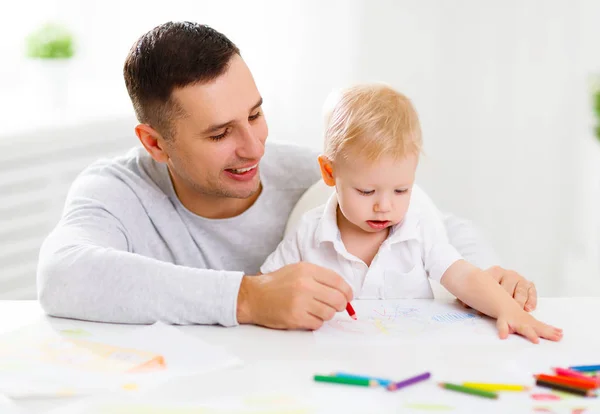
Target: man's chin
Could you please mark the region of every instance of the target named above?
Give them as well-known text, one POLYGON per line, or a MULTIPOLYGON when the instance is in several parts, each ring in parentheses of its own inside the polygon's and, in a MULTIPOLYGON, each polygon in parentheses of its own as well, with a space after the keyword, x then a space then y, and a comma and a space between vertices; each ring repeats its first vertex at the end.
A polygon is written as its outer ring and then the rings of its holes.
POLYGON ((251 198, 256 196, 261 192, 262 186, 260 180, 256 180, 258 181, 251 186, 246 183, 245 188, 239 188, 242 186, 232 186, 225 192, 227 197, 241 199, 246 199, 251 198))

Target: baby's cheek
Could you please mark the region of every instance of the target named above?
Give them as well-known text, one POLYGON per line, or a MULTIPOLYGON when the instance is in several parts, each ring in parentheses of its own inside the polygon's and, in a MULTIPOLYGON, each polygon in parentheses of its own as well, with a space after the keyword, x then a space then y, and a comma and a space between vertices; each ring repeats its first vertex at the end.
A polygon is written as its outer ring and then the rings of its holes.
POLYGON ((355 224, 358 224, 362 221, 364 221, 365 212, 364 211, 364 206, 360 202, 360 200, 347 199, 340 203, 340 207, 342 212, 347 219, 355 224))
POLYGON ((372 211, 369 203, 366 199, 368 197, 360 197, 363 199, 356 199, 350 204, 349 209, 351 210, 351 214, 353 218, 360 221, 364 221, 365 219, 370 218, 369 216, 372 211))

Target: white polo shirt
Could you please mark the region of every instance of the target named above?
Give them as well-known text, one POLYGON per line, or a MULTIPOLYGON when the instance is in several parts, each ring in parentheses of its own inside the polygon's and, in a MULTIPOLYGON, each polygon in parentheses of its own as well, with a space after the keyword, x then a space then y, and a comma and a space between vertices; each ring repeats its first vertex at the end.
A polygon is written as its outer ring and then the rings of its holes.
POLYGON ((355 299, 434 298, 428 277, 439 282, 447 268, 462 257, 449 242, 444 225, 436 208, 430 200, 416 185, 413 190, 408 210, 403 221, 391 228, 388 238, 381 245, 370 266, 346 250, 337 226, 336 213, 338 203, 336 193, 332 195, 326 204, 307 212, 302 218, 295 232, 290 233, 267 259, 261 267, 261 273, 269 273, 286 265, 303 261, 313 263, 333 270, 339 274, 352 286, 355 299))

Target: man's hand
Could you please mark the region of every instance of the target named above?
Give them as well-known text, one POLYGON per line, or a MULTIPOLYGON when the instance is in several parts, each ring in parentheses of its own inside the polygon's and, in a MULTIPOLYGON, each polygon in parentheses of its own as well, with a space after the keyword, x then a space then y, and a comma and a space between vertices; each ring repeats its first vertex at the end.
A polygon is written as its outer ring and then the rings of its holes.
POLYGON ((348 302, 352 300, 353 295, 351 287, 336 273, 328 269, 309 263, 300 262, 295 264, 288 265, 272 273, 255 276, 244 276, 241 283, 238 297, 237 312, 237 318, 239 323, 255 324, 277 329, 304 329, 315 330, 321 327, 324 321, 332 319, 336 312, 344 310, 348 302))
MULTIPOLYGON (((526 279, 515 271, 505 269, 499 266, 494 266, 484 271, 488 274, 495 280, 512 296, 522 309, 528 312, 535 310, 537 303, 537 292, 534 284, 526 279)), ((464 307, 469 307, 460 300, 459 301, 464 307)))

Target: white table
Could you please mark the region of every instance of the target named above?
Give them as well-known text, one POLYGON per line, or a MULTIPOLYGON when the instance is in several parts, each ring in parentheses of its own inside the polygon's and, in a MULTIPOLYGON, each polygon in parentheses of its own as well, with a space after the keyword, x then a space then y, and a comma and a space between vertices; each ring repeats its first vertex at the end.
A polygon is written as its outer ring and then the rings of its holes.
MULTIPOLYGON (((188 326, 178 328, 209 343, 222 346, 243 360, 242 366, 202 376, 178 379, 164 385, 152 394, 184 401, 197 401, 207 398, 254 393, 310 393, 319 387, 330 387, 332 398, 336 398, 337 389, 355 393, 372 392, 371 390, 314 383, 311 375, 341 370, 401 379, 409 373, 430 370, 436 380, 456 377, 457 372, 462 372, 468 381, 468 374, 496 364, 525 363, 517 357, 522 351, 560 355, 580 352, 598 356, 592 363, 600 363, 600 334, 596 324, 600 302, 600 298, 557 298, 553 299, 541 299, 534 315, 540 319, 564 329, 565 337, 560 343, 543 342, 538 345, 528 344, 524 340, 504 342, 499 340, 491 345, 449 345, 442 343, 431 343, 414 346, 351 344, 343 347, 316 341, 311 332, 278 331, 252 326, 225 328, 214 326, 188 326)), ((48 319, 35 301, 0 301, 0 332, 5 332, 33 322, 48 319)), ((32 412, 42 412, 68 402, 64 399, 34 401, 20 401, 18 405, 32 412)), ((397 393, 392 397, 380 395, 373 398, 375 405, 377 398, 395 398, 401 408, 402 394, 397 393)), ((110 329, 126 331, 133 328, 123 325, 113 325, 110 329)))

